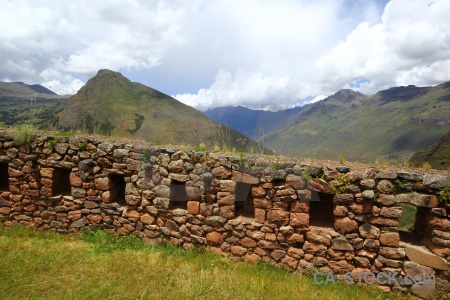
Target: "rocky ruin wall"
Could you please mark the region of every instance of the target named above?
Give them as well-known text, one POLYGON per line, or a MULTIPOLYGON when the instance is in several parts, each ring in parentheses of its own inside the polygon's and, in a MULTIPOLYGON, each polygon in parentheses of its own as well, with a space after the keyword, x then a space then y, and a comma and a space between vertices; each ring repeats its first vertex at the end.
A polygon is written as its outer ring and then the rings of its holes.
POLYGON ((0 131, 0 219, 6 227, 18 224, 30 227, 61 232, 78 232, 94 226, 121 235, 134 234, 149 242, 165 240, 185 248, 200 244, 237 260, 273 262, 295 271, 305 272, 312 269, 339 274, 362 272, 397 272, 399 276, 432 275, 436 277, 436 284, 386 284, 384 289, 411 289, 418 295, 425 295, 436 288, 450 293, 448 266, 450 259, 450 205, 439 199, 450 184, 450 179, 444 176, 369 168, 361 171, 353 171, 346 167, 321 167, 295 161, 277 162, 261 158, 247 160, 239 156, 222 156, 216 153, 185 151, 160 147, 146 148, 129 144, 104 142, 98 138, 38 136, 31 144, 23 145, 12 140, 7 133, 0 131), (413 226, 408 229, 399 228, 399 223, 405 216, 405 205, 413 208, 413 226))

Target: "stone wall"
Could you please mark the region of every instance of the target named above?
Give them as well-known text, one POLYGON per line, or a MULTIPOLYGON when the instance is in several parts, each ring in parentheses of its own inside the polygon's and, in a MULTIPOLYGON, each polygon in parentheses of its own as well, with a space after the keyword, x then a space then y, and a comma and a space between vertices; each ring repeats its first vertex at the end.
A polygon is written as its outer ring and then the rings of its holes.
POLYGON ((313 269, 338 274, 350 272, 356 277, 358 272, 397 272, 400 282, 405 275, 435 275, 437 284, 386 284, 382 288, 388 291, 393 289, 410 290, 420 296, 427 296, 436 288, 446 293, 450 292, 448 265, 450 258, 450 206, 440 201, 439 196, 450 183, 450 179, 444 176, 372 169, 352 170, 346 167, 316 166, 294 161, 272 162, 262 158, 247 160, 238 157, 157 147, 148 149, 130 144, 104 142, 97 138, 38 136, 30 146, 16 143, 4 132, 0 132, 0 218, 5 226, 21 225, 60 232, 79 232, 93 226, 123 235, 134 234, 149 242, 165 240, 185 248, 200 244, 237 260, 273 262, 295 271, 306 272, 313 269), (417 208, 414 228, 405 233, 399 230, 399 220, 404 217, 402 204, 412 205, 417 208))

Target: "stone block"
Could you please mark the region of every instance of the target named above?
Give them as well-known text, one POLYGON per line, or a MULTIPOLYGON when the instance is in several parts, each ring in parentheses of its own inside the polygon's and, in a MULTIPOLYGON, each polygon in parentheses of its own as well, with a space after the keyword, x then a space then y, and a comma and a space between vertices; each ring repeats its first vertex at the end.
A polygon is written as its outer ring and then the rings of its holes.
POLYGON ((442 258, 435 255, 427 250, 423 249, 423 247, 413 246, 415 245, 406 244, 406 254, 409 259, 414 262, 423 266, 430 267, 436 269, 443 270, 447 270, 447 264, 446 260, 442 258))
POLYGON ((259 184, 259 179, 255 177, 248 174, 243 173, 236 171, 232 171, 232 180, 236 182, 238 182, 255 185, 259 184))
POLYGON ((354 232, 356 232, 358 228, 358 223, 354 220, 347 217, 343 218, 336 218, 334 222, 334 227, 338 233, 344 234, 354 232))
POLYGON ((283 210, 269 210, 267 213, 267 222, 272 223, 278 225, 287 225, 289 222, 289 213, 283 210))
POLYGON ((307 213, 290 213, 290 220, 289 225, 295 228, 304 228, 309 227, 309 225, 310 215, 307 213))

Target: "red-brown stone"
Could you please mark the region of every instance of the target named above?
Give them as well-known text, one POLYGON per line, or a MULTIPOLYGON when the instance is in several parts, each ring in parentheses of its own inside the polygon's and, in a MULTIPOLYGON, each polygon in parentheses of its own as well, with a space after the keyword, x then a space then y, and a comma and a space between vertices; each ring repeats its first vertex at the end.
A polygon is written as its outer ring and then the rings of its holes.
POLYGON ((271 223, 278 225, 287 225, 289 221, 289 213, 283 210, 269 210, 267 213, 267 220, 270 224, 271 223))
POLYGON ((302 228, 304 228, 309 227, 309 223, 310 215, 307 213, 290 213, 290 221, 289 225, 295 228, 297 227, 302 228))
POLYGON ((357 231, 358 225, 358 223, 354 220, 351 219, 347 217, 343 218, 339 218, 335 219, 334 226, 337 232, 344 234, 353 232, 357 231))
POLYGON ((223 243, 223 238, 221 233, 214 231, 209 233, 206 236, 206 240, 208 244, 208 245, 219 246, 223 243))

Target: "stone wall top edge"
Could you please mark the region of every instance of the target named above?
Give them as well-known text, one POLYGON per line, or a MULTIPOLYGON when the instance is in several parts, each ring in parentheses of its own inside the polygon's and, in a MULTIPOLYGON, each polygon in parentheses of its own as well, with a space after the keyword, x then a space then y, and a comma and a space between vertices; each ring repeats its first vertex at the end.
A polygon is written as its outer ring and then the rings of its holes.
MULTIPOLYGON (((92 135, 58 136, 56 134, 40 132, 31 145, 31 151, 27 154, 33 154, 35 149, 42 149, 49 141, 54 140, 58 143, 65 143, 75 145, 82 143, 109 153, 121 149, 142 154, 147 151, 149 156, 157 156, 161 154, 166 154, 170 156, 176 153, 186 153, 190 157, 195 154, 202 154, 206 159, 219 162, 223 165, 230 164, 233 171, 260 177, 270 174, 275 179, 287 180, 290 174, 301 175, 307 172, 314 177, 321 177, 327 181, 332 181, 332 177, 341 175, 360 177, 360 179, 395 180, 421 182, 427 186, 433 186, 435 190, 441 190, 450 183, 450 171, 444 171, 430 170, 425 172, 421 170, 412 170, 405 168, 390 168, 359 164, 355 166, 336 165, 329 161, 323 161, 307 162, 301 159, 279 156, 266 156, 234 154, 204 151, 196 151, 192 149, 175 146, 166 146, 145 144, 141 141, 125 140, 119 141, 92 135)), ((13 141, 9 130, 0 130, 0 149, 16 148, 21 149, 23 145, 13 141)), ((8 162, 6 156, 0 153, 0 163, 8 162)), ((40 159, 40 165, 58 165, 54 162, 44 162, 40 159)))

